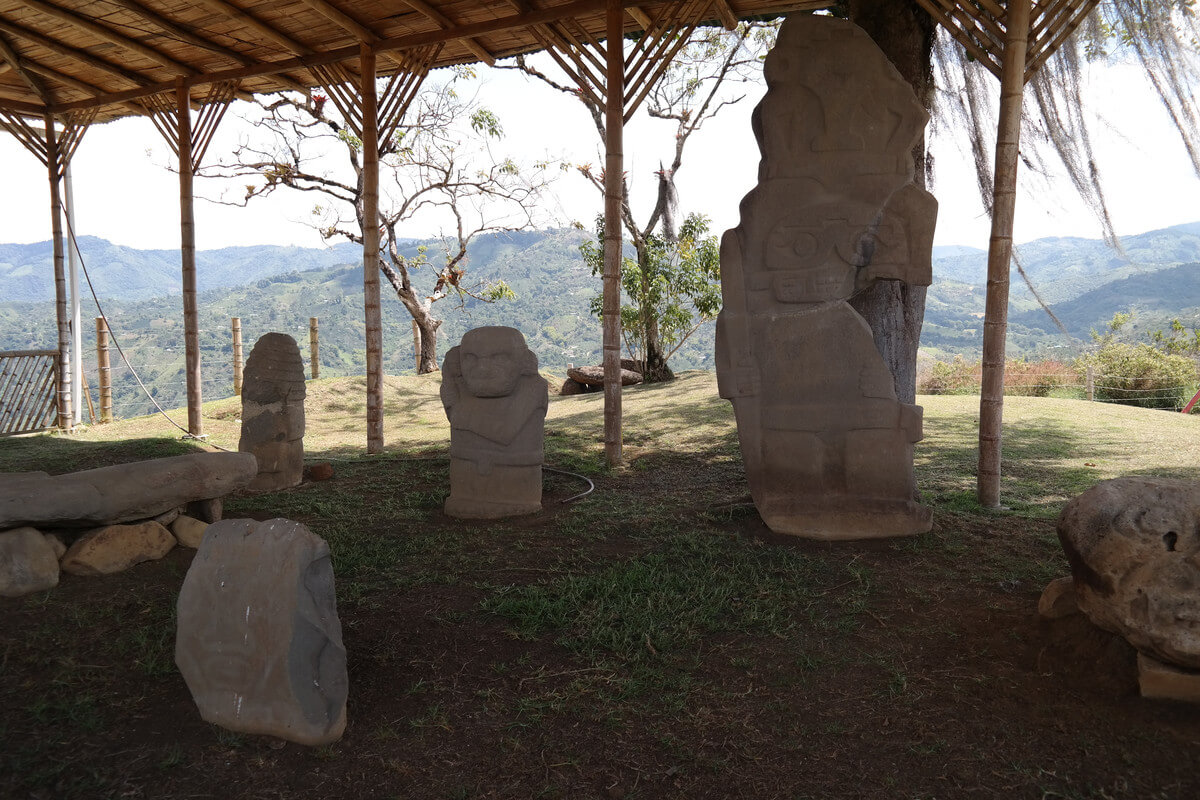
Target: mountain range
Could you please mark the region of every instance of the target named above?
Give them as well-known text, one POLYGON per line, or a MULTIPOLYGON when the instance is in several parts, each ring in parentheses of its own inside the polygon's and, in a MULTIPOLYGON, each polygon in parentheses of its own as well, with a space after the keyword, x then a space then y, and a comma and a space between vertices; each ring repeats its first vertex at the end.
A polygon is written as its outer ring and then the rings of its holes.
MULTIPOLYGON (((1009 329, 1009 354, 1063 358, 1084 351, 1092 328, 1100 329, 1118 311, 1134 311, 1130 336, 1166 326, 1173 317, 1200 326, 1200 222, 1124 237, 1119 251, 1096 239, 1050 238, 1019 245, 1016 257, 1033 287, 1070 333, 1064 336, 1039 304, 1017 270, 1013 269, 1009 329)), ((202 251, 197 254, 201 335, 206 397, 225 396, 232 388, 230 317, 241 318, 246 352, 258 336, 272 329, 292 333, 305 353, 309 317, 320 318, 321 375, 362 374, 363 324, 361 249, 347 242, 328 248, 261 246, 202 251)), ((445 321, 438 335, 442 354, 469 328, 490 323, 520 328, 546 368, 599 362, 600 326, 588 307, 601 285, 581 259, 578 248, 590 234, 574 229, 484 235, 473 243, 468 258, 468 282, 505 280, 517 298, 487 305, 470 297, 448 298, 435 306, 445 321)), ((135 250, 94 237, 81 237, 79 249, 113 329, 142 378, 164 404, 178 405, 183 395, 183 344, 177 250, 135 250)), ((978 357, 981 343, 987 252, 959 246, 934 248, 934 282, 928 293, 921 352, 933 358, 978 357)), ((51 349, 56 341, 49 242, 0 245, 0 350, 51 349)), ((396 374, 412 370, 412 323, 384 280, 385 369, 396 374)), ((670 362, 677 368, 713 368, 713 329, 711 322, 697 332, 670 362)), ((116 387, 120 416, 143 413, 148 407, 128 375, 116 387)), ((85 290, 84 352, 91 363, 94 305, 85 290)), ((435 257, 439 242, 411 240, 403 248, 412 254, 422 245, 435 257)), ((413 281, 421 286, 430 281, 428 268, 413 281)))

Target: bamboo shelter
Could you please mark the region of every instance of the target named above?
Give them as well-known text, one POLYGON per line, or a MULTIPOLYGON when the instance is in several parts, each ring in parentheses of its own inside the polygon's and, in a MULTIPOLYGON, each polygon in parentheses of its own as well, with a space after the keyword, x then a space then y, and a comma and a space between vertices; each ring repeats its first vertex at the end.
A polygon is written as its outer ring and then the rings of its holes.
MULTIPOLYGON (((547 51, 580 88, 605 108, 605 253, 603 314, 606 458, 613 466, 621 462, 620 303, 620 182, 623 171, 623 129, 696 25, 735 26, 739 19, 830 7, 831 0, 364 0, 74 0, 0 0, 0 123, 46 165, 51 188, 60 367, 55 374, 59 426, 70 428, 73 390, 65 361, 69 346, 58 185, 89 125, 128 115, 148 116, 179 158, 180 223, 189 433, 202 437, 200 356, 198 345, 192 179, 231 99, 257 94, 322 88, 363 143, 364 219, 378 217, 378 139, 394 130, 430 69, 497 59, 534 51, 547 51), (633 44, 611 45, 635 33, 633 44)), ((981 425, 981 498, 993 505, 998 489, 1003 353, 1021 89, 1030 76, 1099 1, 1094 0, 914 0, 1002 80, 1003 96, 996 174, 996 209, 990 250, 985 355, 984 419, 981 425)), ((365 226, 363 271, 367 366, 367 450, 382 451, 382 376, 378 230, 365 226)))

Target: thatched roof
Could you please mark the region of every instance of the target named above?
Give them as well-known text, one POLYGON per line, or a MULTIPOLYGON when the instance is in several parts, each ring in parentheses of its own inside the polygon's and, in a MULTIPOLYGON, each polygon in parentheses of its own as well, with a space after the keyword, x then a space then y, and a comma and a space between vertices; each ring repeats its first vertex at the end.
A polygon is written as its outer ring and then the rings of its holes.
MULTIPOLYGON (((198 102, 215 82, 236 81, 240 93, 266 93, 320 85, 310 67, 343 62, 353 72, 363 43, 378 51, 380 73, 397 71, 407 52, 432 45, 438 48, 431 68, 495 59, 545 48, 549 39, 585 41, 604 37, 606 0, 192 0, 0 0, 0 110, 31 117, 97 108, 97 120, 144 112, 137 100, 172 90, 181 79, 198 102)), ((651 26, 658 17, 681 5, 728 27, 740 18, 829 6, 828 0, 626 0, 626 31, 635 32, 651 26)))

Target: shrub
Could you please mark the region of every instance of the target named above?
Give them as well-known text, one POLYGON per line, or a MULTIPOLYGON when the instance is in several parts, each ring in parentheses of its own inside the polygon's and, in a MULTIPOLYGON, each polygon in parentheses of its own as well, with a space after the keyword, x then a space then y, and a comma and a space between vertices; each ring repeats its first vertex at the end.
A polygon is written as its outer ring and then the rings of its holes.
POLYGON ((1081 366, 1092 365, 1094 372, 1095 399, 1147 408, 1182 408, 1191 397, 1196 388, 1197 370, 1195 362, 1187 357, 1165 353, 1148 344, 1129 344, 1107 340, 1095 353, 1080 360, 1081 366))
POLYGON ((960 354, 950 362, 935 361, 927 374, 922 375, 918 382, 918 392, 925 394, 974 394, 979 392, 981 369, 979 362, 966 362, 960 354))
MULTIPOLYGON (((1022 359, 1013 359, 1005 363, 1005 394, 1045 397, 1053 390, 1080 383, 1071 366, 1055 361, 1039 361, 1029 362, 1022 359)), ((977 394, 981 391, 982 367, 980 361, 967 361, 961 356, 956 356, 951 362, 936 362, 918 379, 918 391, 925 394, 977 394)))

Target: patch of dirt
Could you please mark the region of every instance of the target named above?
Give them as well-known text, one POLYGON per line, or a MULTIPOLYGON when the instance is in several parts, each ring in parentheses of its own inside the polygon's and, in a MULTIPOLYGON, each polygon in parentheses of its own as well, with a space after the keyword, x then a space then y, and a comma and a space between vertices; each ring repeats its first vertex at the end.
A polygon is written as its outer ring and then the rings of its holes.
MULTIPOLYGON (((1046 623, 1034 615, 1043 580, 1006 567, 1044 561, 1052 523, 1015 517, 982 518, 939 512, 932 534, 908 540, 831 545, 772 535, 732 487, 729 499, 697 513, 690 502, 702 480, 683 481, 675 494, 664 474, 630 472, 600 481, 596 503, 643 485, 646 502, 673 508, 664 521, 698 536, 725 536, 753 547, 788 548, 863 578, 866 605, 836 634, 800 627, 781 636, 726 632, 706 637, 693 652, 656 653, 648 664, 583 659, 559 641, 565 631, 524 639, 481 604, 501 588, 585 573, 655 550, 654 536, 582 505, 555 502, 583 490, 569 480, 552 483, 542 514, 464 530, 430 501, 418 521, 364 527, 361 536, 423 536, 448 548, 438 562, 407 555, 396 568, 406 579, 340 607, 351 686, 346 735, 335 745, 316 749, 222 732, 200 720, 183 681, 170 664, 173 602, 194 551, 176 549, 164 560, 100 579, 64 575, 60 587, 45 595, 0 602, 0 751, 0 795, 7 797, 266 798, 870 798, 923 797, 1192 798, 1200 796, 1194 753, 1200 740, 1200 709, 1139 698, 1130 647, 1077 616, 1046 623), (142 640, 167 637, 157 649, 142 640)), ((265 506, 238 514, 266 518, 277 515, 265 506)))

